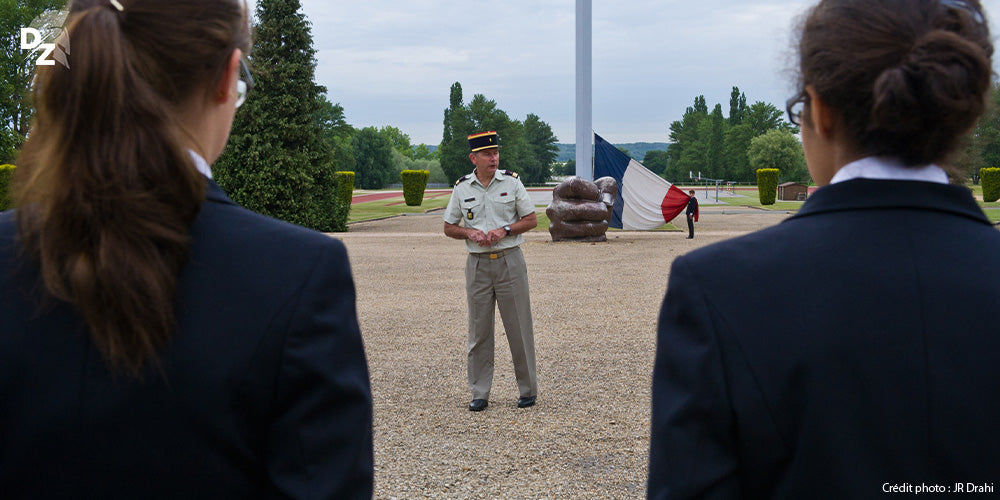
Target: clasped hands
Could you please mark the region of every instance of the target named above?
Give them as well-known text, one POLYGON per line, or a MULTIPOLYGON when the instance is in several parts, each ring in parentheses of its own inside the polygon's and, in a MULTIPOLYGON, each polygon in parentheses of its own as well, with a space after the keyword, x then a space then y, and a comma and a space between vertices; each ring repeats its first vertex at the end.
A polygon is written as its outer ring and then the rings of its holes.
POLYGON ((485 233, 481 230, 471 230, 469 237, 472 241, 482 247, 492 247, 507 235, 505 229, 502 228, 498 228, 485 233))

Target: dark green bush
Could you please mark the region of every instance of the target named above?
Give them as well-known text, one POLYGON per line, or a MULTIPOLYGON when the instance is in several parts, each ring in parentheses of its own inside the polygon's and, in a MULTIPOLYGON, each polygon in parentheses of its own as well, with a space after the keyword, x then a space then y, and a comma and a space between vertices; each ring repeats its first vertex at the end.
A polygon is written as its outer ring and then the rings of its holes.
POLYGON ((779 169, 771 168, 765 168, 756 170, 759 198, 762 205, 774 205, 776 198, 779 175, 779 169))
POLYGON ((7 164, 8 165, 0 165, 0 211, 12 208, 12 201, 10 195, 10 187, 13 177, 15 166, 7 164))
POLYGON ((1000 200, 1000 168, 982 168, 980 171, 983 194, 983 198, 985 202, 995 202, 1000 200))
POLYGON ((407 206, 418 206, 422 204, 424 193, 428 180, 430 172, 426 170, 403 170, 401 173, 401 179, 403 187, 405 202, 407 206))

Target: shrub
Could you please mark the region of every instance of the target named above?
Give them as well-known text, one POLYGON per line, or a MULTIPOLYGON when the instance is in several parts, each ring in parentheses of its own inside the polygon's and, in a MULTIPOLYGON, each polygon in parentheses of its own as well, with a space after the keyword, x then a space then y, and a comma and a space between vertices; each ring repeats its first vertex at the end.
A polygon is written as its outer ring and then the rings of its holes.
POLYGON ((13 207, 10 193, 10 187, 13 177, 15 166, 7 164, 8 165, 0 165, 0 211, 6 210, 13 207))
POLYGON ((405 202, 407 206, 418 206, 422 204, 424 193, 430 173, 426 170, 405 170, 400 173, 403 187, 405 202))
POLYGON ((983 198, 985 202, 995 202, 1000 200, 1000 168, 982 168, 980 171, 983 194, 983 198))
POLYGON ((779 169, 773 168, 766 168, 756 170, 759 198, 762 205, 772 205, 775 203, 779 176, 779 169))
POLYGON ((335 173, 338 184, 338 197, 349 205, 352 200, 354 187, 355 173, 348 171, 339 171, 335 173))

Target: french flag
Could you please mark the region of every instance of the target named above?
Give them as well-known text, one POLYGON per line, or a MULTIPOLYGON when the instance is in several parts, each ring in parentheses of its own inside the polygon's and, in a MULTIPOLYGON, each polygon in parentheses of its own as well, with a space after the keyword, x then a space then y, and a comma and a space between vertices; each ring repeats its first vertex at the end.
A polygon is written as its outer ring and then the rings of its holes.
POLYGON ((595 134, 594 179, 609 176, 615 178, 618 184, 619 195, 614 204, 610 227, 628 230, 645 230, 658 228, 671 221, 686 209, 690 197, 680 189, 648 169, 599 136, 595 134))

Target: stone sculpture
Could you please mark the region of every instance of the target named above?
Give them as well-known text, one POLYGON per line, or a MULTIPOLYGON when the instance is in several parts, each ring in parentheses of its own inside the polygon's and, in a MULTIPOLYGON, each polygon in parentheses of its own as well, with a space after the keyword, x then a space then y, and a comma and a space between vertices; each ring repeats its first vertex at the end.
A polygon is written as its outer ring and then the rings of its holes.
POLYGON ((613 177, 603 177, 594 182, 575 176, 571 176, 557 186, 553 191, 553 201, 545 211, 550 221, 549 231, 554 242, 563 241, 576 241, 593 242, 606 241, 606 233, 612 216, 613 206, 618 193, 617 183, 613 177))

